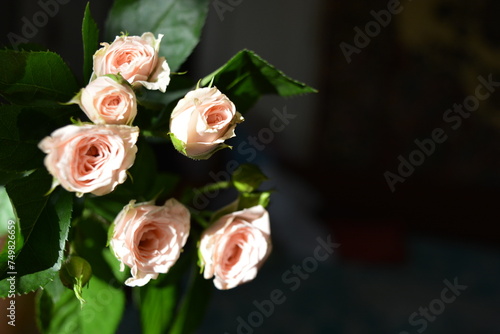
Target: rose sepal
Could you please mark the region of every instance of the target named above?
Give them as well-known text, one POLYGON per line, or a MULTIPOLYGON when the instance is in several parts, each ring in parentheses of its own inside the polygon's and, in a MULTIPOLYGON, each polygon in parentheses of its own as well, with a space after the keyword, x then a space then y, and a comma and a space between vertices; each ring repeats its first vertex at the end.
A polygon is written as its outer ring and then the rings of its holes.
POLYGON ((229 145, 228 145, 223 142, 214 147, 211 151, 200 155, 189 155, 187 152, 187 147, 186 143, 176 137, 173 133, 169 132, 168 135, 169 136, 174 147, 177 151, 185 156, 194 160, 206 160, 210 158, 216 152, 226 148, 232 149, 233 147, 229 145))

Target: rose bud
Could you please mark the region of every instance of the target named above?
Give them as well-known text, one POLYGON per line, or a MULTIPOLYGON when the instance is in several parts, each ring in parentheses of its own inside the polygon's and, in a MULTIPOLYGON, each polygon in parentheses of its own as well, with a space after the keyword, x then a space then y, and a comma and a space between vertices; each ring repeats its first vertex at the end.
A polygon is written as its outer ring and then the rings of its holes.
POLYGON ((243 117, 236 109, 233 103, 215 87, 209 88, 199 88, 188 93, 178 102, 171 115, 170 124, 170 136, 175 147, 178 151, 187 156, 194 159, 207 159, 218 150, 227 147, 224 143, 226 139, 236 136, 234 131, 237 124, 243 121, 243 117))
POLYGON ((190 212, 184 205, 172 198, 165 202, 164 206, 157 206, 149 204, 134 204, 133 200, 119 213, 114 222, 113 232, 110 244, 116 257, 121 263, 121 270, 124 271, 124 264, 131 268, 131 277, 126 280, 125 284, 129 286, 143 286, 152 279, 156 279, 160 273, 167 273, 172 266, 177 261, 189 235, 190 225, 190 212))
POLYGON ((109 74, 119 74, 133 86, 141 85, 150 90, 159 90, 164 93, 170 81, 170 69, 164 57, 159 57, 158 52, 163 35, 159 34, 157 40, 152 33, 148 32, 140 36, 117 36, 111 44, 105 43, 100 43, 103 47, 95 52, 93 59, 93 67, 94 71, 93 78, 109 74))
POLYGON ((92 81, 75 96, 70 102, 79 104, 81 108, 89 118, 93 122, 97 124, 122 124, 131 125, 137 113, 137 108, 136 95, 130 86, 119 77, 110 75, 99 77, 92 81))
POLYGON ((68 125, 55 131, 39 143, 39 148, 47 154, 44 160, 45 165, 51 175, 55 178, 55 182, 67 190, 76 193, 80 197, 85 193, 90 193, 101 196, 112 192, 117 185, 123 183, 127 177, 127 170, 133 165, 137 149, 136 143, 139 133, 139 128, 121 125, 98 125, 88 124, 86 125, 68 125))
POLYGON ((79 283, 82 287, 86 285, 89 281, 92 276, 92 269, 89 263, 83 258, 75 255, 71 255, 62 265, 59 273, 60 279, 64 286, 70 289, 73 289, 74 285, 79 283))
POLYGON ((70 289, 74 290, 74 292, 81 304, 86 303, 82 295, 82 291, 83 287, 87 285, 92 276, 92 269, 89 263, 83 258, 75 255, 71 255, 63 264, 59 272, 59 276, 61 281, 64 286, 70 289))
POLYGON ((200 243, 199 250, 201 262, 204 267, 204 278, 209 279, 214 277, 214 285, 219 289, 223 290, 230 289, 255 278, 259 269, 270 254, 271 248, 269 214, 262 206, 258 205, 248 209, 231 213, 223 216, 203 232, 200 243))

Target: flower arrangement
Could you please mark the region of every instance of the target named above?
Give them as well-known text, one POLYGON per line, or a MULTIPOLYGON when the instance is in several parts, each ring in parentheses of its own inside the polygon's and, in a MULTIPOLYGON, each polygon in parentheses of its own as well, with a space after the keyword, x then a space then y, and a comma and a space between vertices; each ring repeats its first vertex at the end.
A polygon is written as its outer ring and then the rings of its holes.
POLYGON ((129 290, 140 312, 144 333, 188 333, 194 331, 202 318, 211 279, 216 289, 227 290, 254 279, 271 252, 272 245, 269 212, 271 191, 260 189, 266 177, 257 165, 245 164, 235 167, 230 180, 201 186, 180 184, 180 175, 157 169, 151 142, 161 142, 167 151, 169 143, 181 154, 196 161, 210 158, 220 150, 230 147, 226 141, 237 135, 237 126, 262 94, 289 96, 316 91, 284 75, 251 51, 243 50, 213 73, 196 81, 184 73, 174 73, 192 51, 198 40, 208 7, 206 0, 183 2, 145 0, 133 2, 116 0, 107 22, 108 33, 116 36, 112 43, 99 43, 99 32, 87 4, 83 19, 84 83, 80 85, 59 55, 48 51, 35 51, 26 45, 17 50, 0 50, 0 94, 4 100, 0 107, 0 180, 2 185, 0 214, 12 215, 5 232, 0 259, 0 297, 15 300, 15 296, 36 291, 38 324, 42 333, 73 333, 77 329, 83 333, 114 333, 121 321, 129 290), (234 187, 238 195, 232 203, 213 211, 192 205, 197 194, 234 187), (133 15, 142 15, 153 20, 123 20, 133 15), (177 20, 187 10, 192 14, 192 20, 177 20), (159 18, 155 13, 163 10, 167 14, 159 18), (129 27, 119 25, 132 21, 129 27), (179 39, 175 34, 191 38, 179 39))

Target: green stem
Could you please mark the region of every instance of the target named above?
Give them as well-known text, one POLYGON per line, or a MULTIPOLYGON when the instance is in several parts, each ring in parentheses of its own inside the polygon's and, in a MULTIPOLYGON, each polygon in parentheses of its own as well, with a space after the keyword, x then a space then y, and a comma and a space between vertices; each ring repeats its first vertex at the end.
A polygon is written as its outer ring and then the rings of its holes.
POLYGON ((192 216, 197 223, 204 229, 208 227, 210 225, 208 221, 199 215, 195 213, 192 213, 192 216))
POLYGON ((220 182, 209 184, 206 185, 200 188, 194 189, 197 193, 201 194, 211 192, 217 190, 223 189, 227 189, 231 187, 232 185, 232 183, 228 181, 220 181, 220 182))
MULTIPOLYGON (((220 181, 220 182, 208 184, 204 186, 199 188, 195 188, 187 189, 186 190, 181 197, 181 202, 186 204, 191 203, 199 196, 222 189, 227 189, 232 186, 232 183, 228 181, 220 181)), ((205 197, 212 198, 216 196, 214 196, 210 195, 205 197)), ((198 207, 197 210, 201 210, 198 207)))

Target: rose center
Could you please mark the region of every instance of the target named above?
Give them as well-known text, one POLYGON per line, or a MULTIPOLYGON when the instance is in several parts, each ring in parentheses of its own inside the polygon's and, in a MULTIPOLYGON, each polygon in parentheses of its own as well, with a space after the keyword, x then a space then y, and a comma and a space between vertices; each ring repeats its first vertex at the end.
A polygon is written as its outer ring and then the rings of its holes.
POLYGON ((127 52, 121 54, 117 57, 116 62, 117 67, 120 67, 125 64, 129 64, 133 61, 134 57, 135 56, 131 53, 127 52))
POLYGON ((210 126, 214 126, 224 121, 226 119, 219 113, 214 113, 207 116, 207 124, 210 126))
POLYGON ((149 230, 143 234, 139 243, 139 249, 143 251, 149 252, 158 250, 159 244, 159 239, 160 239, 155 230, 149 230))
POLYGON ((237 243, 236 243, 232 245, 231 246, 228 253, 229 254, 225 261, 227 266, 232 266, 239 261, 240 258, 242 253, 242 247, 237 243))
POLYGON ((118 106, 119 106, 121 102, 121 98, 118 96, 111 96, 105 99, 107 100, 104 101, 107 108, 111 108, 114 109, 118 106))
POLYGON ((90 146, 86 153, 87 156, 98 157, 99 155, 99 151, 95 146, 91 146, 91 148, 90 146))

